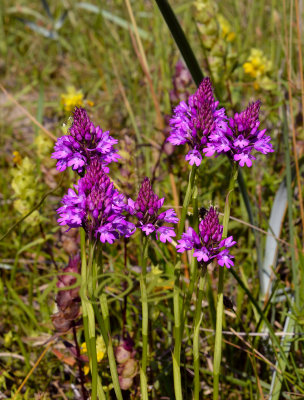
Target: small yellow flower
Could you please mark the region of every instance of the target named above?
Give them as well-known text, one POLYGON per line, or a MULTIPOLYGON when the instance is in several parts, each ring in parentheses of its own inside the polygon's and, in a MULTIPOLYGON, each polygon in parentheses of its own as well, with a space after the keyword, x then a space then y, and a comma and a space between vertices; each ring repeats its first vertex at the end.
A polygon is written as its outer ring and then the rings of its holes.
MULTIPOLYGON (((97 362, 101 362, 105 355, 106 351, 106 347, 103 339, 102 336, 97 336, 96 341, 96 348, 97 358, 97 362)), ((80 347, 80 350, 81 354, 86 354, 87 352, 87 347, 86 342, 83 342, 80 347)), ((90 369, 87 363, 83 368, 84 374, 86 375, 89 373, 90 369)))
POLYGON ((259 79, 264 76, 269 72, 270 72, 272 68, 271 61, 267 59, 262 50, 253 48, 251 51, 247 61, 243 65, 244 72, 248 75, 255 79, 259 79))
POLYGON ((219 14, 218 14, 217 18, 221 31, 221 35, 227 42, 231 42, 235 39, 236 35, 235 32, 232 31, 230 23, 228 21, 223 15, 219 14))
POLYGON ((80 347, 80 350, 81 354, 86 354, 87 352, 87 346, 86 342, 83 342, 80 347))
POLYGON ((22 158, 19 152, 17 151, 13 151, 13 162, 18 165, 20 165, 22 160, 22 158))
POLYGON ((63 107, 65 111, 69 112, 73 111, 75 107, 82 107, 83 105, 83 96, 84 98, 82 91, 80 90, 77 91, 74 86, 69 86, 67 89, 67 93, 61 95, 61 104, 63 107))

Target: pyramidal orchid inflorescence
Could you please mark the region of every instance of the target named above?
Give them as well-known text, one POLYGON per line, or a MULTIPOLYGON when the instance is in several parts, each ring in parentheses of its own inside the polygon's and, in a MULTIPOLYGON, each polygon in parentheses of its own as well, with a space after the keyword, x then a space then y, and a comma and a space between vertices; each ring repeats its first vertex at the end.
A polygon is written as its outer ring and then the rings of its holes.
POLYGON ((56 211, 61 216, 58 220, 60 225, 67 225, 71 228, 79 227, 83 227, 91 239, 99 237, 100 241, 103 243, 107 242, 111 244, 121 236, 129 237, 134 233, 136 228, 132 223, 128 222, 123 214, 127 207, 124 195, 119 193, 105 172, 99 160, 93 160, 87 168, 85 176, 79 179, 78 184, 74 185, 74 189, 69 189, 67 194, 63 197, 62 202, 63 206, 56 211))
POLYGON ((194 249, 193 256, 197 258, 198 261, 208 264, 216 259, 219 265, 229 268, 234 265, 233 260, 234 257, 230 254, 228 248, 232 247, 236 242, 234 241, 232 236, 222 240, 223 226, 219 224, 218 213, 212 206, 210 208, 199 225, 199 234, 197 234, 193 228, 189 227, 186 233, 182 233, 182 238, 178 240, 177 251, 182 252, 194 249))
POLYGON ((91 161, 97 159, 102 165, 107 173, 109 170, 107 166, 112 162, 116 162, 120 157, 117 152, 113 147, 118 141, 110 136, 108 131, 104 131, 98 126, 96 127, 90 119, 85 109, 76 107, 73 116, 73 122, 69 130, 69 134, 59 137, 54 147, 55 151, 51 157, 58 160, 57 165, 57 169, 60 171, 64 171, 67 167, 71 167, 80 174, 82 174, 87 166, 90 165, 91 161))
POLYGON ((242 168, 245 164, 249 167, 253 166, 251 161, 256 159, 252 154, 253 151, 257 151, 266 154, 274 151, 271 142, 270 144, 271 137, 266 135, 265 136, 266 129, 259 130, 260 123, 259 119, 260 101, 256 101, 256 102, 249 104, 247 108, 240 113, 236 113, 233 118, 229 119, 226 129, 222 130, 216 134, 211 134, 206 148, 203 151, 206 156, 211 156, 215 153, 219 154, 223 152, 228 153, 228 156, 238 163, 242 168))
POLYGON ((188 98, 188 102, 183 101, 174 109, 174 113, 170 121, 171 133, 167 140, 174 145, 182 145, 188 143, 190 150, 186 156, 186 159, 190 165, 196 164, 196 166, 200 166, 202 159, 203 149, 206 148, 210 135, 219 135, 227 129, 227 119, 224 108, 217 109, 219 102, 215 101, 211 82, 209 78, 204 78, 196 92, 188 98))
POLYGON ((226 153, 231 160, 238 162, 241 167, 245 165, 251 168, 252 160, 256 159, 251 152, 255 151, 266 154, 274 151, 270 141, 272 137, 265 135, 266 129, 259 130, 260 123, 259 119, 260 101, 249 104, 247 108, 240 113, 236 113, 233 118, 227 118, 225 108, 217 109, 219 102, 214 99, 211 82, 209 78, 204 78, 198 89, 194 94, 189 96, 188 102, 182 101, 174 110, 173 116, 170 121, 171 133, 167 140, 175 145, 189 144, 190 150, 186 156, 186 160, 192 165, 195 164, 199 166, 202 160, 202 155, 209 157, 217 154, 226 153))
POLYGON ((164 223, 171 223, 175 224, 178 223, 178 219, 174 210, 175 209, 169 209, 159 214, 158 213, 164 202, 164 198, 159 199, 157 195, 153 191, 150 180, 146 177, 143 181, 136 201, 128 198, 128 210, 130 214, 135 216, 138 220, 137 226, 147 235, 149 235, 153 232, 157 233, 155 237, 164 243, 167 241, 172 242, 172 237, 176 236, 173 227, 167 225, 163 226, 164 223))

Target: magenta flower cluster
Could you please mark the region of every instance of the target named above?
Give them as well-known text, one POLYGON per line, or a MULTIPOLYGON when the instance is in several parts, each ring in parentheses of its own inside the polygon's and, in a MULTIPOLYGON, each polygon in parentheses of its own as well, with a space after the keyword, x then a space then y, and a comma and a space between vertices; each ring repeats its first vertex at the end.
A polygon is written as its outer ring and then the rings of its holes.
POLYGON ((173 227, 162 224, 167 223, 171 223, 175 224, 178 223, 178 219, 174 210, 175 209, 169 209, 159 214, 158 212, 164 203, 164 198, 159 199, 157 195, 153 191, 150 180, 146 177, 141 185, 136 202, 128 198, 128 209, 129 213, 137 218, 138 222, 137 226, 147 235, 155 232, 157 239, 164 243, 167 241, 172 242, 172 237, 176 236, 173 227))
POLYGON ((73 122, 69 130, 69 135, 60 136, 55 145, 55 151, 51 157, 58 160, 57 165, 57 169, 60 171, 64 171, 67 167, 71 167, 80 174, 83 174, 87 165, 90 165, 91 161, 97 159, 102 165, 105 171, 109 172, 107 165, 112 162, 116 162, 120 157, 117 152, 113 147, 118 141, 110 136, 108 131, 103 131, 99 126, 95 127, 93 123, 89 118, 85 109, 76 107, 73 116, 73 122))
POLYGON ((188 143, 190 148, 186 158, 190 165, 196 164, 198 167, 201 163, 203 155, 209 157, 215 154, 226 153, 233 161, 238 162, 241 167, 245 165, 251 168, 252 160, 256 159, 251 153, 255 151, 266 154, 274 151, 270 140, 270 136, 265 135, 266 129, 259 130, 260 123, 259 121, 260 101, 248 105, 246 109, 240 113, 236 113, 233 118, 228 119, 224 108, 217 109, 219 103, 214 98, 212 86, 209 78, 204 78, 196 92, 188 98, 188 102, 182 101, 174 110, 174 114, 170 121, 171 131, 170 135, 167 140, 174 145, 182 145, 188 143))
POLYGON ((199 225, 199 234, 196 233, 193 228, 189 227, 186 233, 182 233, 182 238, 178 240, 177 251, 179 252, 183 252, 187 250, 194 250, 193 256, 197 258, 198 262, 203 263, 206 265, 215 259, 216 259, 219 265, 229 268, 234 265, 233 258, 228 249, 233 246, 236 242, 234 241, 232 236, 222 239, 223 226, 219 224, 218 213, 212 206, 210 208, 199 225))
POLYGON ((69 189, 67 194, 63 197, 62 202, 63 206, 56 210, 60 216, 58 220, 60 225, 66 225, 72 228, 83 227, 91 239, 98 236, 102 243, 107 242, 111 244, 121 236, 130 237, 135 231, 135 226, 126 220, 126 216, 122 214, 126 209, 126 204, 124 195, 119 193, 106 174, 100 162, 94 159, 87 168, 86 174, 79 180, 77 185, 74 185, 74 189, 69 189))
POLYGON ((251 154, 253 150, 266 154, 274 151, 270 142, 270 136, 265 135, 266 129, 259 130, 260 122, 259 122, 260 100, 251 104, 243 111, 240 114, 236 113, 233 118, 229 119, 226 129, 218 133, 211 135, 207 144, 207 148, 203 150, 206 156, 211 156, 216 152, 219 154, 223 152, 228 153, 242 168, 245 164, 249 167, 253 166, 251 161, 257 159, 251 154))
POLYGON ((182 145, 188 143, 190 149, 186 157, 190 165, 196 164, 198 167, 202 161, 202 153, 208 142, 210 135, 219 134, 227 129, 226 117, 224 108, 217 109, 219 102, 214 99, 212 86, 209 78, 204 78, 198 89, 193 95, 189 96, 188 102, 182 101, 174 110, 174 114, 170 121, 171 131, 170 135, 167 140, 174 145, 182 145))

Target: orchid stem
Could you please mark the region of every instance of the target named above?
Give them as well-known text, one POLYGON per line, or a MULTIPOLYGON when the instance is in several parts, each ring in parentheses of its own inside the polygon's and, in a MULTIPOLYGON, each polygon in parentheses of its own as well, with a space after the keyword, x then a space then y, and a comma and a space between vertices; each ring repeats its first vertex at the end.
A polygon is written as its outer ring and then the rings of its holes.
MULTIPOLYGON (((93 306, 96 316, 98 322, 100 326, 101 332, 106 346, 110 369, 111 376, 113 385, 117 400, 123 400, 123 398, 120 387, 116 363, 111 335, 110 320, 107 298, 106 293, 102 293, 99 297, 101 310, 101 314, 97 305, 93 306)), ((95 270, 99 270, 101 274, 103 270, 103 266, 102 247, 99 243, 97 258, 96 263, 97 265, 95 270)), ((94 301, 98 294, 98 277, 96 276, 96 281, 97 287, 96 292, 96 296, 94 296, 94 301)))
POLYGON ((204 291, 205 281, 205 275, 208 269, 204 268, 206 269, 199 272, 199 283, 197 299, 196 303, 194 324, 193 345, 194 367, 194 395, 193 400, 199 400, 200 388, 200 366, 199 343, 199 337, 200 327, 203 315, 202 312, 202 303, 204 291))
MULTIPOLYGON (((218 400, 219 396, 219 379, 221 362, 222 348, 222 337, 223 309, 223 297, 224 275, 224 267, 220 267, 219 271, 218 290, 217 298, 216 315, 216 321, 215 344, 214 352, 213 381, 213 400, 218 400)), ((223 224, 223 233, 222 237, 223 239, 227 237, 229 219, 230 215, 231 195, 234 189, 237 178, 238 172, 237 164, 233 164, 232 174, 230 179, 228 192, 226 196, 225 207, 224 211, 223 224)))
POLYGON ((82 228, 80 231, 81 245, 81 292, 81 296, 83 315, 83 319, 85 339, 87 346, 87 351, 90 363, 90 367, 92 379, 92 385, 91 400, 97 400, 97 395, 100 400, 106 400, 106 397, 102 387, 100 378, 98 375, 97 356, 96 349, 95 321, 95 317, 93 307, 87 296, 88 290, 91 294, 93 289, 92 269, 94 248, 95 244, 90 244, 89 259, 88 265, 86 259, 86 243, 85 232, 82 228))
POLYGON ((147 268, 148 244, 148 238, 145 236, 143 236, 142 244, 141 267, 140 287, 141 289, 142 313, 142 360, 140 370, 140 375, 141 395, 143 400, 148 400, 147 370, 148 348, 148 312, 147 289, 147 284, 146 280, 147 268))
MULTIPOLYGON (((183 329, 184 323, 181 322, 181 316, 183 320, 183 309, 181 315, 180 304, 180 273, 181 265, 180 260, 176 265, 174 270, 175 278, 173 298, 174 316, 174 336, 175 340, 174 344, 173 361, 173 370, 174 384, 175 400, 183 400, 181 380, 180 361, 181 348, 183 329)), ((185 197, 183 204, 180 223, 179 225, 177 238, 180 238, 184 230, 185 223, 188 207, 191 200, 192 195, 193 191, 196 172, 197 166, 193 165, 191 170, 189 176, 188 184, 185 197)))

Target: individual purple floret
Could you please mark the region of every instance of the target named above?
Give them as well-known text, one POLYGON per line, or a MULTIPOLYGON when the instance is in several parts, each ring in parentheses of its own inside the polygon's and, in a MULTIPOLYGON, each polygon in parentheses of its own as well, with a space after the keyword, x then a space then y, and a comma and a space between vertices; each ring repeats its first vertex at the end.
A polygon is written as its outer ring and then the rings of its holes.
POLYGON ((85 169, 90 164, 92 160, 97 159, 103 166, 106 173, 108 170, 107 165, 112 162, 116 162, 120 157, 117 152, 113 147, 118 141, 110 136, 108 131, 103 132, 99 126, 95 127, 89 118, 85 109, 76 107, 73 116, 73 122, 69 130, 69 135, 66 135, 59 137, 54 147, 55 151, 51 157, 58 160, 57 165, 57 170, 64 171, 67 167, 71 167, 81 175, 85 169))
POLYGON ((203 151, 207 157, 211 156, 215 153, 219 154, 225 152, 242 167, 246 164, 248 167, 252 167, 252 160, 256 159, 252 154, 253 150, 266 154, 274 151, 271 142, 270 144, 271 137, 266 135, 265 136, 266 129, 259 130, 259 114, 261 101, 257 101, 248 105, 248 107, 243 111, 240 114, 236 113, 233 118, 230 118, 228 124, 225 129, 219 132, 211 134, 209 137, 209 142, 203 151))
POLYGON ((216 258, 219 265, 229 268, 234 265, 233 260, 234 256, 230 255, 228 248, 232 246, 236 243, 231 236, 222 240, 223 226, 219 224, 218 213, 212 206, 210 208, 199 225, 199 234, 196 233, 193 228, 189 227, 186 233, 183 233, 182 238, 178 241, 177 252, 182 252, 194 249, 193 256, 197 258, 198 261, 206 265, 216 258))
POLYGON ((203 149, 205 149, 209 140, 210 135, 222 135, 222 131, 227 131, 227 119, 224 108, 217 109, 219 102, 215 101, 211 82, 209 78, 204 78, 196 92, 188 98, 188 102, 182 101, 174 110, 174 114, 170 121, 171 133, 167 140, 174 145, 182 145, 188 143, 191 149, 186 156, 186 159, 190 165, 196 164, 196 166, 201 165, 203 149))
POLYGON ((79 227, 83 227, 91 239, 99 236, 100 241, 103 243, 107 242, 111 244, 116 239, 121 236, 130 237, 135 231, 135 226, 131 223, 127 221, 122 213, 127 208, 124 195, 120 194, 103 170, 102 166, 97 160, 93 160, 87 169, 85 176, 79 179, 78 185, 74 185, 74 189, 69 189, 67 194, 63 197, 62 202, 63 206, 58 209, 57 213, 61 215, 58 221, 60 225, 67 225, 71 228, 79 227))
POLYGON ((159 199, 157 195, 153 191, 149 178, 146 177, 142 183, 137 199, 134 203, 133 199, 128 199, 128 210, 130 214, 136 216, 139 222, 137 226, 147 235, 151 234, 152 232, 156 232, 156 238, 164 243, 167 241, 172 242, 172 237, 176 236, 173 226, 163 226, 163 222, 178 224, 178 219, 174 210, 175 209, 169 209, 159 214, 158 213, 159 209, 163 206, 164 198, 159 199))

